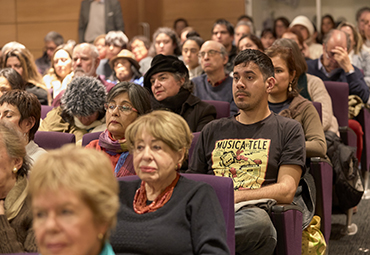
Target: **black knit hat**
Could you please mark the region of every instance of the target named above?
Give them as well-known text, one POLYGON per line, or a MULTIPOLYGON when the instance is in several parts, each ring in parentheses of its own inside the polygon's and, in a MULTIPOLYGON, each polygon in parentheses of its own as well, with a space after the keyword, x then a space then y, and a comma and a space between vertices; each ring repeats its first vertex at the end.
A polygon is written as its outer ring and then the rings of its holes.
POLYGON ((100 81, 95 78, 86 76, 74 78, 68 85, 66 90, 61 100, 61 103, 64 111, 68 114, 72 116, 89 116, 97 112, 101 113, 104 112, 104 104, 106 101, 106 88, 100 81))
POLYGON ((188 70, 183 62, 183 61, 180 60, 175 56, 170 55, 166 56, 161 54, 157 54, 152 60, 150 69, 148 70, 144 76, 144 87, 148 88, 150 92, 151 91, 151 87, 150 78, 155 74, 160 72, 183 73, 189 75, 188 70))

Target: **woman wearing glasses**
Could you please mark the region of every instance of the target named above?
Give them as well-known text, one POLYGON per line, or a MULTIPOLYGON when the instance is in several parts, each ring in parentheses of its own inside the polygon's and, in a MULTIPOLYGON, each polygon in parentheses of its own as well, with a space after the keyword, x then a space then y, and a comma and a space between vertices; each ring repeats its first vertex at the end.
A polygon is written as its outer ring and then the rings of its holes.
POLYGON ((125 134, 126 128, 137 119, 138 116, 148 113, 151 109, 150 102, 150 96, 146 89, 136 84, 129 82, 121 82, 112 88, 112 89, 107 96, 107 103, 105 104, 106 114, 106 123, 107 129, 100 135, 98 140, 91 141, 86 147, 94 148, 97 150, 105 152, 111 160, 112 166, 116 176, 118 177, 130 175, 135 175, 132 160, 132 155, 129 155, 128 147, 126 143, 125 134))
POLYGON ((144 86, 152 93, 152 105, 153 109, 167 109, 182 116, 188 124, 192 132, 199 132, 209 122, 216 118, 216 109, 211 105, 202 101, 197 97, 191 94, 194 86, 194 85, 189 79, 189 73, 184 63, 175 56, 167 56, 160 54, 153 58, 150 68, 144 76, 144 86))

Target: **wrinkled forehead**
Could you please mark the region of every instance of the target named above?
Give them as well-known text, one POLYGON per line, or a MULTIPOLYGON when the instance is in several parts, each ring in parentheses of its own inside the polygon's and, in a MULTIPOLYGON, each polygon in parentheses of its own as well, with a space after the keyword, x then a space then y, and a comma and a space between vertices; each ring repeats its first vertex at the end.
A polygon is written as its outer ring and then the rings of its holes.
POLYGON ((222 46, 222 44, 218 42, 214 41, 208 41, 204 43, 201 48, 201 51, 207 51, 211 50, 220 51, 222 46))
POLYGON ((73 52, 73 57, 78 57, 82 56, 87 57, 91 57, 91 49, 87 46, 76 46, 76 47, 73 52))

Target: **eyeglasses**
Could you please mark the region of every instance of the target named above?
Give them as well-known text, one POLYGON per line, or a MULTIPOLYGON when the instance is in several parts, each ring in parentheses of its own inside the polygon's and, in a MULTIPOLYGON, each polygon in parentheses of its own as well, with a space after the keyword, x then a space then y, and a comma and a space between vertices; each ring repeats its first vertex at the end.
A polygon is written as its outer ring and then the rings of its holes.
POLYGON ((325 56, 329 59, 334 59, 334 54, 332 52, 328 52, 326 48, 325 50, 325 56))
POLYGON ((210 57, 214 56, 216 53, 222 54, 220 53, 222 52, 214 50, 210 50, 207 52, 203 52, 205 51, 199 52, 198 56, 200 57, 198 58, 204 58, 205 54, 206 54, 210 57))
POLYGON ((110 112, 113 112, 117 107, 118 109, 121 113, 128 114, 132 111, 137 112, 139 112, 136 109, 130 106, 126 105, 117 105, 110 103, 111 104, 106 104, 104 105, 105 109, 106 110, 110 112))

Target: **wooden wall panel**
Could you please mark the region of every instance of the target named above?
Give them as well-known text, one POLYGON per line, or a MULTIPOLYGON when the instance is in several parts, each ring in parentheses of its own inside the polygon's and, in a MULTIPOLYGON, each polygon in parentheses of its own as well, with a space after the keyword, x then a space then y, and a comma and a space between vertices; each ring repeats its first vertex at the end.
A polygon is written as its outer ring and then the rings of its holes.
POLYGON ((17 40, 16 33, 16 25, 14 24, 4 25, 0 24, 0 29, 1 33, 0 40, 0 47, 1 47, 5 44, 11 41, 15 41, 17 40))
POLYGON ((0 24, 14 23, 16 21, 15 2, 17 0, 0 0, 1 11, 0 20, 0 24))
POLYGON ((72 21, 78 20, 80 8, 81 1, 71 0, 39 0, 35 1, 25 0, 16 0, 17 10, 17 21, 21 23, 24 22, 39 22, 62 21, 72 21))

